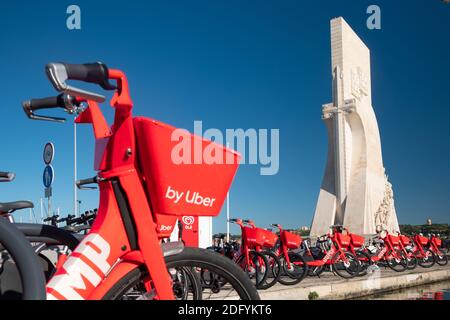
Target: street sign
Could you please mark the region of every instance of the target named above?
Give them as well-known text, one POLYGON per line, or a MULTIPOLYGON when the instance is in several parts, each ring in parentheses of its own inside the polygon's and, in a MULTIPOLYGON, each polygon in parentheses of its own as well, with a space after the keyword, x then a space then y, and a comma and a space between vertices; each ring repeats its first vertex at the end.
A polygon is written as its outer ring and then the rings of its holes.
POLYGON ((53 161, 54 155, 54 147, 53 143, 49 142, 45 144, 43 155, 43 159, 46 165, 48 165, 53 161))
POLYGON ((46 188, 50 188, 54 180, 54 170, 52 166, 51 165, 47 165, 44 170, 43 175, 43 183, 46 188))

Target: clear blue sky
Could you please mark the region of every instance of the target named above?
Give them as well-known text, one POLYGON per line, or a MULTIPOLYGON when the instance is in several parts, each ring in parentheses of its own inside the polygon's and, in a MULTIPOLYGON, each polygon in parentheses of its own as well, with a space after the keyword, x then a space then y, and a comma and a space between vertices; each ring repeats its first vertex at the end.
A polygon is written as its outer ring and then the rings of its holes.
MULTIPOLYGON (((261 227, 277 221, 290 228, 310 224, 324 171, 327 143, 325 127, 321 119, 321 105, 331 101, 329 19, 342 15, 369 47, 372 54, 373 103, 380 127, 385 167, 394 186, 395 201, 400 223, 423 223, 428 216, 437 222, 450 222, 450 144, 448 128, 450 113, 450 7, 437 0, 417 1, 223 1, 110 1, 10 1, 3 3, 0 15, 0 33, 2 146, 1 169, 17 172, 16 182, 0 186, 1 200, 30 199, 37 204, 42 194, 42 147, 49 139, 56 144, 54 196, 53 203, 65 214, 72 208, 72 126, 27 120, 19 102, 28 98, 55 94, 44 74, 44 65, 52 60, 76 63, 103 61, 112 67, 123 69, 129 77, 136 113, 192 130, 194 120, 201 120, 206 128, 280 128, 280 172, 274 176, 260 176, 258 166, 241 166, 231 191, 231 209, 234 216, 253 218, 261 227), (82 9, 82 31, 69 31, 66 27, 66 7, 74 2, 82 9), (378 4, 382 11, 382 29, 371 31, 366 28, 366 9, 369 4, 378 4)), ((93 137, 89 126, 79 128, 79 177, 93 176, 93 137)), ((98 191, 82 191, 82 210, 97 207, 98 191)), ((225 230, 225 213, 216 219, 214 231, 225 230)), ((111 118, 111 110, 106 105, 103 109, 111 118)))

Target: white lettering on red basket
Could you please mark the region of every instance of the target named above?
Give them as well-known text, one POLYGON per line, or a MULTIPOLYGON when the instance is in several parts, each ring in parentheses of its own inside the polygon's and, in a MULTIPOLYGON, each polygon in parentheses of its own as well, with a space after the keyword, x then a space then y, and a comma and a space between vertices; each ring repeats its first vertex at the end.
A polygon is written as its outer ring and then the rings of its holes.
POLYGON ((160 227, 160 231, 171 231, 173 227, 174 226, 168 225, 161 225, 160 227))
POLYGON ((202 205, 206 207, 211 207, 213 206, 216 199, 211 197, 203 196, 198 192, 193 192, 189 190, 185 192, 183 191, 178 191, 174 189, 170 186, 168 186, 165 197, 168 199, 173 200, 174 204, 178 204, 183 197, 186 203, 197 205, 199 206, 202 205))
POLYGON ((66 273, 55 275, 50 281, 47 286, 48 296, 49 299, 56 299, 52 292, 55 291, 68 300, 82 300, 85 298, 76 291, 86 289, 86 280, 95 287, 100 283, 105 275, 111 267, 108 262, 108 258, 110 253, 110 245, 105 239, 98 234, 93 233, 86 236, 67 260, 62 267, 66 273), (100 274, 90 266, 80 258, 83 257, 98 268, 102 273, 100 274))

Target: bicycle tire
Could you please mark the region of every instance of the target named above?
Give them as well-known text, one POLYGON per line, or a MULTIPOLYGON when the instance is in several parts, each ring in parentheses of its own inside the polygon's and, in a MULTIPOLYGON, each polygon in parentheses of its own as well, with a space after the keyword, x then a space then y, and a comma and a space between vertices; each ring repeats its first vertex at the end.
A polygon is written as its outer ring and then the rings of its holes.
POLYGON ((415 254, 418 261, 418 264, 423 268, 430 268, 434 266, 436 262, 435 254, 431 251, 431 250, 428 249, 424 250, 425 256, 428 258, 424 259, 423 258, 418 256, 421 255, 420 251, 416 251, 416 253, 415 254), (430 254, 429 256, 427 253, 428 251, 430 254), (428 264, 427 262, 429 261, 430 263, 428 264), (430 258, 431 256, 431 260, 430 258))
POLYGON ((339 263, 340 259, 340 254, 341 253, 337 252, 333 259, 333 264, 332 262, 333 270, 338 276, 339 276, 345 279, 348 279, 353 278, 359 274, 360 269, 360 265, 357 257, 351 253, 349 252, 344 252, 345 256, 351 261, 355 262, 353 268, 351 265, 347 267, 345 264, 341 264, 344 268, 344 270, 341 270, 340 266, 336 264, 339 263))
MULTIPOLYGON (((397 255, 401 258, 399 263, 396 259, 395 257, 388 260, 386 260, 387 266, 392 270, 396 272, 402 272, 406 270, 407 270, 407 265, 408 265, 405 254, 401 251, 399 250, 395 250, 395 254, 397 255), (397 267, 400 266, 400 268, 397 267)), ((386 256, 392 256, 393 251, 390 249, 386 256)))
POLYGON ((250 250, 249 253, 250 258, 253 262, 255 259, 258 264, 262 262, 261 268, 263 273, 261 275, 259 268, 256 268, 254 275, 252 270, 249 270, 248 263, 246 260, 245 254, 241 254, 236 261, 236 264, 247 274, 248 278, 255 282, 252 284, 257 288, 262 284, 263 284, 266 279, 268 275, 268 267, 267 269, 268 262, 266 257, 260 253, 254 250, 250 250))
POLYGON ((367 273, 368 267, 372 265, 373 264, 370 255, 366 252, 361 250, 357 250, 359 251, 356 251, 356 256, 357 258, 360 263, 360 270, 358 274, 359 278, 360 277, 367 275, 367 273))
POLYGON ((439 254, 435 254, 435 258, 436 262, 439 266, 446 266, 448 263, 448 258, 446 254, 444 252, 440 251, 442 258, 441 258, 439 254))
MULTIPOLYGON (((247 300, 259 300, 259 295, 256 289, 244 272, 235 264, 227 258, 219 254, 203 249, 185 247, 181 253, 169 256, 165 258, 166 264, 168 268, 181 267, 187 267, 207 269, 213 272, 217 272, 224 276, 227 280, 236 290, 240 298, 247 300)), ((103 298, 105 300, 115 300, 120 299, 129 288, 145 277, 148 277, 148 273, 142 265, 132 270, 120 280, 107 292, 103 298)), ((200 282, 198 277, 199 284, 200 282)))
POLYGON ((16 264, 20 276, 22 289, 22 294, 21 298, 24 300, 45 300, 46 298, 45 280, 41 265, 29 242, 19 230, 4 217, 0 217, 0 242, 5 250, 8 252, 16 264))
POLYGON ((279 257, 272 252, 270 251, 261 251, 260 253, 268 257, 267 259, 268 263, 266 266, 267 268, 267 276, 264 281, 257 286, 257 289, 264 290, 266 290, 270 288, 276 284, 280 278, 282 267, 279 257))
MULTIPOLYGON (((294 285, 299 283, 308 275, 310 271, 308 266, 301 255, 297 253, 293 252, 287 252, 292 265, 295 262, 301 262, 301 267, 302 271, 301 272, 292 272, 290 269, 289 271, 284 258, 282 264, 282 269, 283 275, 285 275, 288 277, 283 277, 280 275, 278 282, 284 285, 294 285)), ((297 264, 293 268, 299 267, 297 264)), ((300 269, 297 268, 297 271, 300 269)))

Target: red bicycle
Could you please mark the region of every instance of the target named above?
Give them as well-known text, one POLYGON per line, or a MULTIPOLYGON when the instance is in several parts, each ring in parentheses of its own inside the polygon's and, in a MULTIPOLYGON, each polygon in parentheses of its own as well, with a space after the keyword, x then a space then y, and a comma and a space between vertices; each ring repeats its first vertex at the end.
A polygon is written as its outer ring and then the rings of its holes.
POLYGON ((352 278, 358 275, 360 270, 360 264, 357 257, 352 253, 346 250, 350 243, 350 237, 341 233, 337 233, 333 231, 333 227, 331 227, 329 233, 318 238, 316 243, 316 247, 319 248, 319 252, 314 252, 309 246, 308 242, 305 242, 306 251, 305 256, 306 263, 309 267, 311 275, 315 275, 319 276, 324 271, 326 266, 327 266, 335 273, 343 278, 347 279, 352 278))
POLYGON ((300 236, 284 230, 280 224, 273 224, 271 225, 279 230, 279 241, 274 250, 281 262, 281 270, 278 282, 284 285, 294 285, 301 282, 305 278, 308 273, 308 266, 302 256, 291 250, 298 250, 303 242, 302 236, 300 236))
POLYGON ((176 298, 175 284, 182 282, 185 288, 200 294, 198 270, 206 269, 219 275, 230 283, 229 292, 235 292, 242 299, 259 299, 258 293, 242 270, 222 256, 204 249, 185 248, 181 242, 162 243, 161 239, 167 237, 167 230, 172 229, 179 215, 214 216, 219 213, 238 166, 239 155, 233 151, 186 132, 178 132, 178 142, 171 139, 176 128, 154 120, 141 117, 132 118, 133 104, 130 97, 127 78, 122 71, 108 68, 102 63, 76 65, 50 62, 46 67, 47 74, 54 87, 63 94, 56 97, 29 100, 23 103, 23 107, 28 116, 33 119, 62 122, 66 119, 35 114, 35 110, 61 107, 70 113, 80 112, 75 123, 91 123, 96 141, 94 166, 98 173, 91 181, 99 184, 100 202, 97 216, 90 231, 71 254, 61 263, 47 285, 47 298, 54 300, 79 299, 151 299, 170 300, 176 298), (194 165, 173 163, 171 156, 174 145, 183 140, 213 149, 224 156, 236 160, 233 164, 194 165), (103 89, 115 91, 110 104, 115 110, 114 123, 110 128, 96 103, 106 99, 101 95, 76 88, 66 83, 70 79, 99 84, 103 89))
POLYGON ((398 233, 399 241, 400 239, 398 246, 403 253, 406 258, 407 266, 405 267, 409 270, 412 270, 416 268, 418 264, 418 261, 412 250, 412 243, 411 239, 407 236, 398 233))
POLYGON ((400 238, 390 234, 384 230, 379 232, 378 238, 372 240, 372 245, 364 249, 370 256, 371 263, 382 264, 386 266, 397 272, 401 272, 407 269, 408 264, 406 254, 399 248, 400 238))
POLYGON ((435 265, 436 261, 435 253, 427 246, 429 242, 429 238, 422 235, 423 234, 417 234, 419 235, 414 235, 413 240, 413 246, 412 250, 414 254, 417 259, 419 265, 424 268, 430 268, 435 265))
POLYGON ((439 235, 431 234, 428 245, 430 251, 431 250, 435 255, 435 260, 438 265, 443 266, 447 265, 448 263, 448 258, 446 253, 441 250, 442 241, 439 237, 439 235))
POLYGON ((360 264, 360 270, 357 276, 363 276, 367 274, 369 266, 373 265, 373 262, 369 254, 367 253, 365 245, 365 238, 359 235, 349 232, 349 230, 340 225, 335 225, 331 227, 334 233, 342 233, 345 231, 346 235, 350 238, 350 242, 344 240, 343 244, 348 243, 346 250, 350 251, 353 255, 357 257, 360 264))
POLYGON ((278 282, 281 275, 282 266, 278 255, 273 251, 278 243, 278 235, 268 230, 261 228, 256 227, 255 223, 251 220, 242 220, 243 224, 249 226, 256 230, 252 230, 253 233, 259 233, 264 240, 262 245, 257 244, 254 248, 256 251, 264 255, 267 259, 268 264, 266 269, 267 275, 265 279, 262 283, 256 287, 263 290, 270 288, 278 282))
MULTIPOLYGON (((270 267, 269 259, 268 261, 269 253, 261 249, 267 246, 265 230, 251 226, 245 226, 243 219, 229 219, 230 222, 238 225, 241 229, 241 244, 239 252, 235 253, 233 260, 235 262, 247 273, 249 277, 258 289, 264 289, 267 285, 266 280, 271 272, 278 272, 278 270, 270 271, 274 269, 270 267)), ((246 222, 249 223, 248 219, 246 222)))

